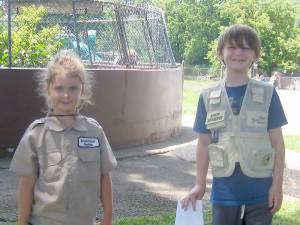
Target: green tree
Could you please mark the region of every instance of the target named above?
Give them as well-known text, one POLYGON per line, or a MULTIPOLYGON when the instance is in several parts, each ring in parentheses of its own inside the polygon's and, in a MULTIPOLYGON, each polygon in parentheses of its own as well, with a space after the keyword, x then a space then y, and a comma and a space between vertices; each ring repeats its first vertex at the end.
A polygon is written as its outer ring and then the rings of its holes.
MULTIPOLYGON (((219 6, 219 11, 222 21, 229 21, 222 24, 223 26, 227 26, 231 24, 240 23, 247 24, 255 28, 259 33, 262 43, 262 56, 258 66, 269 73, 274 69, 279 67, 289 70, 295 70, 299 65, 300 60, 299 55, 300 50, 299 45, 299 28, 296 24, 297 9, 295 4, 288 0, 228 0, 219 6)), ((211 44, 211 52, 208 53, 208 57, 212 63, 216 64, 212 52, 216 52, 215 51, 215 44, 211 44)), ((221 26, 221 31, 225 28, 221 26)))
MULTIPOLYGON (((12 65, 14 66, 37 67, 44 66, 49 60, 58 50, 62 46, 62 42, 60 39, 62 32, 58 25, 44 27, 42 23, 41 24, 43 18, 48 13, 44 7, 38 7, 30 6, 21 8, 20 14, 15 17, 14 22, 12 28, 12 65)), ((6 26, 2 24, 0 39, 0 66, 8 66, 7 41, 8 36, 6 26)))
POLYGON ((189 63, 194 64, 203 64, 207 63, 206 55, 208 50, 208 45, 206 45, 218 36, 219 17, 215 7, 222 1, 218 0, 204 0, 200 1, 192 0, 184 0, 180 1, 172 0, 166 0, 165 2, 157 0, 155 4, 161 7, 166 11, 167 25, 170 39, 176 61, 180 62, 184 60, 189 63))

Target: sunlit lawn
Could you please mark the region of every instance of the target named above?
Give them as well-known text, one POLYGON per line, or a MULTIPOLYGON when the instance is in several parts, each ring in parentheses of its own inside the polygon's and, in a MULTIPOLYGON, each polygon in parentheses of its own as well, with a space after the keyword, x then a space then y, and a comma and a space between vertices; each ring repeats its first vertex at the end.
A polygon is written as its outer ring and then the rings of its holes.
MULTIPOLYGON (((173 213, 166 213, 162 215, 152 216, 131 217, 125 218, 118 218, 114 221, 113 225, 175 225, 175 208, 173 213)), ((274 216, 272 225, 300 225, 300 201, 294 201, 296 202, 283 203, 282 207, 278 213, 274 216)), ((211 225, 211 210, 205 210, 204 214, 205 220, 204 225, 211 225)), ((9 222, 5 225, 18 225, 15 223, 9 223, 9 222)), ((99 223, 96 225, 100 225, 99 223)))
MULTIPOLYGON (((168 213, 166 214, 155 216, 137 217, 117 219, 114 223, 114 225, 174 225, 175 221, 175 213, 168 213)), ((300 201, 295 201, 297 202, 288 203, 284 203, 282 206, 281 210, 274 216, 272 225, 296 225, 300 224, 300 201)), ((204 213, 205 219, 205 225, 210 225, 211 223, 211 211, 207 209, 204 213)))
POLYGON ((193 80, 184 80, 183 93, 183 114, 188 115, 196 115, 197 105, 200 94, 204 88, 206 88, 214 84, 215 82, 216 81, 208 80, 203 81, 193 80))
POLYGON ((300 153, 300 135, 284 135, 285 148, 287 149, 296 151, 300 153))

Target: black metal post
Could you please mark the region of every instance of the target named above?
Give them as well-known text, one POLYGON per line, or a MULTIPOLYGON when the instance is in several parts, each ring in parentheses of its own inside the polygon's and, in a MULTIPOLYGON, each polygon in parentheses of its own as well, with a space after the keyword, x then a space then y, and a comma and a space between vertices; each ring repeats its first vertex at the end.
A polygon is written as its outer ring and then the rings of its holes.
POLYGON ((145 24, 143 20, 144 36, 146 41, 149 59, 150 59, 150 64, 152 64, 154 58, 154 60, 157 66, 157 64, 156 53, 154 47, 154 43, 153 41, 152 34, 149 23, 148 18, 147 12, 148 11, 144 10, 144 17, 146 24, 145 24), (146 30, 148 31, 148 36, 150 40, 151 48, 151 51, 150 49, 147 39, 147 35, 146 30), (150 50, 151 52, 150 54, 150 50))
POLYGON ((75 2, 77 1, 73 0, 72 2, 73 16, 74 29, 77 46, 77 49, 79 57, 80 57, 81 53, 80 52, 80 43, 78 34, 77 25, 76 7, 76 3, 75 2))
POLYGON ((160 12, 161 10, 161 17, 163 25, 163 30, 165 38, 166 46, 167 46, 168 54, 170 58, 172 65, 175 65, 176 64, 174 56, 172 50, 170 42, 167 34, 167 30, 166 25, 164 13, 161 9, 160 12))
POLYGON ((124 64, 124 58, 127 65, 129 63, 128 54, 128 44, 125 29, 124 24, 121 18, 120 14, 120 10, 118 6, 116 4, 115 6, 115 10, 117 26, 119 39, 120 41, 122 52, 122 59, 124 64))
POLYGON ((12 57, 11 52, 12 42, 11 37, 12 39, 11 30, 11 0, 8 0, 8 6, 7 4, 8 8, 8 67, 11 68, 12 66, 12 57))

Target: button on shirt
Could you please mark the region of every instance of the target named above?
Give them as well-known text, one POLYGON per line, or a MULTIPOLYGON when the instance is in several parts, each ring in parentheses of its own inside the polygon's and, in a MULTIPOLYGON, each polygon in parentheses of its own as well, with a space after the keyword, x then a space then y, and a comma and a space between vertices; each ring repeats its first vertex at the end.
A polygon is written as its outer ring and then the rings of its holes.
POLYGON ((36 178, 36 182, 34 188, 34 198, 30 222, 36 225, 92 225, 95 221, 96 212, 99 206, 101 187, 101 175, 107 173, 115 167, 117 163, 102 127, 93 119, 78 115, 72 128, 65 129, 56 117, 47 117, 44 119, 33 122, 26 131, 17 149, 12 161, 10 168, 13 171, 22 176, 31 176, 36 178))

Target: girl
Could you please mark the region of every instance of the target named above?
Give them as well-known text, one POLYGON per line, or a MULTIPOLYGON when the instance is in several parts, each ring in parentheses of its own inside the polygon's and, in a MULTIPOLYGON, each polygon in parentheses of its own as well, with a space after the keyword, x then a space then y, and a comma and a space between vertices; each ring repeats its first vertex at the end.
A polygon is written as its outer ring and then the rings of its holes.
POLYGON ((86 103, 90 103, 91 91, 91 76, 87 76, 82 62, 75 54, 69 51, 60 51, 49 64, 46 73, 39 76, 41 93, 45 98, 49 111, 46 117, 35 121, 29 126, 19 144, 11 163, 10 169, 20 175, 18 199, 18 225, 91 225, 95 223, 96 212, 101 199, 104 212, 102 225, 112 225, 112 186, 109 172, 117 165, 116 160, 102 128, 94 119, 83 116, 79 113, 79 109, 86 103))

